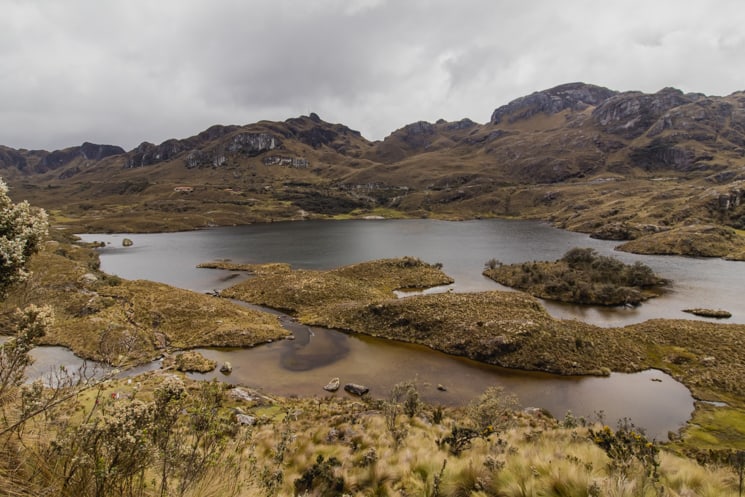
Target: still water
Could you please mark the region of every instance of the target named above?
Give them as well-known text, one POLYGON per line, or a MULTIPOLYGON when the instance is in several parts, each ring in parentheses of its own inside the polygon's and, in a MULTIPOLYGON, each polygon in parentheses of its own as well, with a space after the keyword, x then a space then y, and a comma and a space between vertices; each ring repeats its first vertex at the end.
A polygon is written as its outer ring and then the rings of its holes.
POLYGON ((663 277, 674 282, 666 293, 633 309, 578 306, 544 302, 550 313, 557 317, 577 319, 603 326, 621 326, 654 318, 697 319, 681 310, 692 307, 723 308, 734 314, 727 322, 745 323, 745 307, 742 303, 742 292, 745 287, 745 262, 663 256, 644 256, 614 251, 615 242, 592 239, 587 235, 559 230, 538 221, 482 220, 458 222, 427 220, 366 220, 362 221, 316 221, 275 223, 162 234, 116 235, 81 235, 85 241, 103 241, 109 244, 101 252, 102 270, 130 279, 150 279, 201 292, 222 288, 237 282, 225 280, 226 272, 195 268, 201 262, 223 259, 241 263, 287 262, 297 268, 324 269, 380 258, 414 256, 431 263, 443 262, 443 270, 456 281, 449 288, 459 292, 506 289, 481 275, 485 261, 495 258, 505 263, 558 259, 571 247, 590 247, 604 255, 612 255, 625 262, 642 261, 663 277), (122 247, 122 240, 126 237, 134 241, 133 247, 122 247))
MULTIPOLYGON (((85 241, 103 241, 108 245, 100 251, 103 271, 130 279, 149 279, 201 292, 223 288, 243 278, 224 271, 195 268, 198 263, 226 258, 239 263, 286 262, 298 268, 325 269, 378 258, 415 256, 432 263, 439 262, 456 283, 444 288, 460 292, 505 289, 480 274, 486 261, 495 258, 505 263, 557 259, 572 247, 592 247, 601 254, 613 255, 626 262, 641 261, 675 283, 664 295, 633 309, 587 307, 544 303, 553 316, 582 320, 603 326, 620 326, 659 317, 691 319, 682 309, 692 307, 725 308, 734 314, 730 322, 745 322, 745 313, 739 301, 745 271, 745 264, 709 259, 643 256, 613 252, 614 242, 595 240, 581 234, 557 230, 544 223, 529 221, 491 220, 456 222, 424 220, 304 222, 255 225, 179 233, 127 235, 135 244, 122 248, 123 235, 81 235, 85 241)), ((343 334, 332 330, 311 329, 283 318, 297 338, 246 350, 200 350, 205 355, 220 362, 230 361, 235 368, 229 377, 216 372, 198 377, 214 377, 284 395, 325 395, 320 387, 333 377, 370 386, 374 395, 383 396, 396 382, 416 380, 426 400, 446 404, 464 404, 490 386, 497 385, 518 396, 523 405, 545 408, 560 417, 568 410, 585 417, 603 410, 610 422, 627 416, 658 439, 685 423, 693 408, 693 400, 687 389, 662 372, 650 371, 632 375, 614 374, 607 378, 571 378, 506 370, 435 352, 423 347, 343 334), (444 393, 436 388, 439 383, 447 389, 444 393)))

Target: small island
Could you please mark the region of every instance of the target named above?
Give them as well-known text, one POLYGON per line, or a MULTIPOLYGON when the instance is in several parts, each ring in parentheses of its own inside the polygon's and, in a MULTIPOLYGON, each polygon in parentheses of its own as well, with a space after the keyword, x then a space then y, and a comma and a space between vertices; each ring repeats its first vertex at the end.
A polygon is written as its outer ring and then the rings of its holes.
POLYGON ((545 261, 506 265, 494 259, 487 262, 483 274, 501 284, 527 292, 536 297, 570 303, 613 306, 622 305, 638 305, 644 300, 656 296, 660 288, 666 285, 668 281, 658 276, 646 265, 640 262, 626 264, 613 257, 599 255, 593 248, 572 248, 561 259, 551 262, 545 261))
POLYGON ((703 317, 707 317, 719 319, 724 319, 729 318, 733 315, 728 311, 719 309, 693 308, 691 309, 684 309, 683 312, 689 313, 695 315, 703 317))

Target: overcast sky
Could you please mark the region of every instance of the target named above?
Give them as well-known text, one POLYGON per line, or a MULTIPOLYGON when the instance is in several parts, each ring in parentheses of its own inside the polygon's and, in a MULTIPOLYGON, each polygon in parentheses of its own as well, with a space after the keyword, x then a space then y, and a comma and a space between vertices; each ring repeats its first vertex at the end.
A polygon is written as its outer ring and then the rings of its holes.
POLYGON ((143 141, 155 142, 194 135, 213 124, 248 124, 262 119, 281 120, 316 111, 325 121, 344 123, 370 139, 382 139, 392 131, 414 121, 456 120, 466 117, 486 123, 495 108, 515 98, 567 82, 582 81, 615 89, 653 92, 667 86, 714 95, 726 95, 745 88, 745 4, 740 0, 681 1, 677 0, 521 0, 47 0, 0 0, 0 144, 21 148, 56 149, 88 142, 117 144, 129 150, 143 141))

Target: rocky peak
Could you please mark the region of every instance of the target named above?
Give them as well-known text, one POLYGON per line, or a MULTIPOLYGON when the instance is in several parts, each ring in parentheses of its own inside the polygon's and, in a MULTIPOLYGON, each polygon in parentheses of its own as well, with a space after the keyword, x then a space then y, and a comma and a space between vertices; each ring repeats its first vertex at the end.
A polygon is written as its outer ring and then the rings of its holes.
POLYGON ((437 124, 443 124, 448 131, 456 131, 460 130, 469 129, 477 125, 477 123, 467 118, 465 118, 458 121, 452 122, 446 122, 444 121, 437 124))
POLYGON ((582 83, 569 83, 546 90, 541 91, 516 99, 505 105, 496 109, 491 116, 491 123, 496 125, 505 121, 510 123, 529 118, 540 113, 549 114, 555 114, 567 109, 578 111, 583 110, 590 106, 597 106, 618 93, 603 87, 582 83))
POLYGON ((208 130, 203 131, 197 135, 197 139, 203 142, 211 141, 229 134, 234 132, 239 129, 239 126, 233 125, 223 126, 225 125, 214 125, 207 129, 208 130))
POLYGON ((84 142, 80 148, 80 154, 87 160, 93 160, 98 161, 111 156, 125 153, 124 149, 118 146, 102 144, 95 144, 88 142, 84 142))
POLYGON ((182 141, 174 139, 169 139, 159 145, 156 145, 148 142, 144 142, 128 153, 125 163, 125 168, 133 168, 146 166, 169 160, 175 157, 186 149, 182 141))
POLYGON ((671 109, 693 102, 691 98, 685 95, 679 90, 672 88, 665 88, 654 94, 647 94, 640 92, 626 92, 618 94, 604 101, 593 110, 592 116, 596 123, 604 131, 631 139, 642 135, 661 117, 671 109))
POLYGON ((322 120, 318 114, 312 112, 309 116, 303 116, 286 120, 284 123, 287 131, 283 133, 286 138, 296 138, 304 144, 317 148, 324 146, 329 146, 336 149, 343 146, 342 142, 349 138, 358 138, 362 135, 359 132, 341 124, 333 124, 322 120))
POLYGON ((14 168, 23 171, 27 168, 28 161, 25 156, 16 150, 8 147, 0 146, 0 168, 14 168))
POLYGON ((417 149, 425 147, 431 143, 436 136, 436 125, 425 121, 419 121, 404 126, 395 131, 384 139, 384 143, 398 142, 417 149))
POLYGON ((36 172, 42 173, 60 168, 79 158, 86 160, 98 161, 110 156, 121 154, 125 152, 121 147, 110 145, 102 145, 85 142, 80 146, 72 147, 60 150, 56 150, 44 156, 34 168, 36 172))

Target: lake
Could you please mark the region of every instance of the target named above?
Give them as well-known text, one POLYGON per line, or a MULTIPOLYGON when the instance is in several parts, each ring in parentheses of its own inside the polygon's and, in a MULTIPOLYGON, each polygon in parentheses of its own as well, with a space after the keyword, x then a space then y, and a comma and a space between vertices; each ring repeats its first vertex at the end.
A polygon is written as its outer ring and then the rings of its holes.
MULTIPOLYGON (((102 270, 129 279, 149 279, 200 292, 221 289, 247 276, 223 271, 195 268, 200 262, 227 259, 240 263, 286 262, 297 268, 326 269, 368 260, 412 255, 431 263, 439 262, 456 283, 433 291, 471 292, 504 288, 481 275, 485 262, 493 257, 505 263, 556 259, 573 247, 590 247, 605 255, 614 255, 625 262, 642 261, 674 283, 666 293, 635 308, 606 308, 544 303, 555 317, 578 319, 603 326, 620 326, 658 317, 696 319, 681 310, 690 307, 725 308, 734 314, 728 322, 745 322, 740 300, 745 263, 708 259, 633 255, 613 251, 615 243, 557 229, 536 221, 484 220, 457 222, 426 220, 355 220, 275 223, 162 234, 108 235, 80 235, 86 241, 103 241, 107 245, 100 250, 102 270), (134 242, 129 248, 121 245, 125 236, 134 242)), ((627 417, 659 439, 686 422, 693 409, 693 399, 686 388, 658 370, 629 375, 613 374, 609 378, 569 377, 506 370, 447 355, 418 346, 343 334, 332 330, 312 329, 284 319, 297 338, 246 350, 199 350, 219 362, 230 361, 235 368, 229 377, 216 372, 195 377, 214 377, 284 395, 325 395, 320 387, 333 377, 370 386, 374 395, 384 396, 397 381, 416 381, 427 401, 445 404, 464 404, 490 386, 497 385, 518 396, 523 405, 546 408, 560 418, 567 410, 588 417, 602 410, 610 421, 627 417), (435 388, 439 383, 448 389, 444 392, 435 388)))

